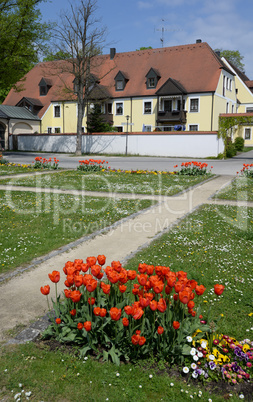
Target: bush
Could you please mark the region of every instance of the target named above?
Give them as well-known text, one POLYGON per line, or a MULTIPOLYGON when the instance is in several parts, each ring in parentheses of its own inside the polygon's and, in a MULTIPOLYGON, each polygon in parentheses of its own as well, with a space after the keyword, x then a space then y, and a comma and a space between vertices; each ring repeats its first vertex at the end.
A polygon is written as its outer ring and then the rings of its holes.
POLYGON ((237 151, 243 151, 244 146, 244 142, 245 142, 243 138, 241 137, 237 137, 234 142, 234 145, 237 151))
POLYGON ((237 151, 235 145, 232 143, 231 138, 227 138, 226 143, 226 145, 225 154, 227 158, 230 158, 236 155, 237 151))

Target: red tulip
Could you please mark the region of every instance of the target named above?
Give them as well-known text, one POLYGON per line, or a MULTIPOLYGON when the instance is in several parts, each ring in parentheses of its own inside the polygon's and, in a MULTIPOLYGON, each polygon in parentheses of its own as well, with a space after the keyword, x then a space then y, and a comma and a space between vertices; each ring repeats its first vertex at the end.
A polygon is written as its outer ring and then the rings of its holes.
POLYGON ((78 330, 82 330, 83 326, 83 324, 82 323, 78 323, 77 326, 78 330))
POLYGON ((99 316, 100 314, 100 309, 101 311, 100 307, 95 307, 93 310, 93 312, 95 316, 99 316))
POLYGON ((146 340, 147 339, 143 336, 142 335, 139 339, 138 344, 141 346, 145 344, 146 340))
POLYGON ((72 309, 70 312, 71 315, 74 316, 76 315, 76 309, 72 309))
POLYGON ((50 280, 54 283, 58 283, 60 279, 60 272, 58 271, 53 271, 53 272, 48 274, 50 280))
POLYGON ((45 286, 40 288, 41 293, 44 295, 48 295, 50 292, 50 286, 49 285, 45 285, 45 286))
POLYGON ((106 257, 103 255, 99 255, 97 258, 97 260, 100 265, 104 265, 106 260, 106 257))
POLYGON ((84 322, 83 326, 88 333, 90 331, 92 326, 90 321, 85 321, 87 322, 84 322))
POLYGON ((206 289, 203 285, 196 285, 195 290, 196 294, 199 296, 203 294, 206 289))
POLYGON ((107 310, 105 308, 101 308, 100 311, 100 315, 99 313, 100 317, 105 317, 107 313, 107 310))
POLYGON ((61 319, 60 318, 56 318, 55 322, 57 323, 55 324, 60 324, 61 323, 61 319))
POLYGON ((112 307, 110 310, 110 316, 112 320, 117 321, 120 319, 121 315, 121 309, 115 308, 117 307, 112 307))
POLYGON ((88 257, 86 260, 86 262, 89 266, 90 268, 91 266, 96 264, 97 258, 93 256, 92 257, 88 257))
POLYGON ((172 323, 174 329, 176 330, 179 329, 180 325, 181 324, 177 321, 173 321, 173 325, 172 323))
POLYGON ((79 290, 74 290, 73 292, 72 290, 70 297, 73 302, 76 303, 80 301, 82 294, 79 290))
POLYGON ((225 286, 219 284, 215 284, 217 285, 214 285, 214 291, 216 295, 221 295, 223 292, 225 288, 225 286))
POLYGON ((94 297, 90 297, 88 298, 88 302, 90 305, 94 305, 96 300, 94 297))
POLYGON ((158 326, 158 327, 157 331, 159 335, 163 334, 164 330, 165 329, 161 326, 158 326))
POLYGON ((125 326, 125 327, 129 326, 129 321, 125 316, 122 320, 123 326, 125 326))

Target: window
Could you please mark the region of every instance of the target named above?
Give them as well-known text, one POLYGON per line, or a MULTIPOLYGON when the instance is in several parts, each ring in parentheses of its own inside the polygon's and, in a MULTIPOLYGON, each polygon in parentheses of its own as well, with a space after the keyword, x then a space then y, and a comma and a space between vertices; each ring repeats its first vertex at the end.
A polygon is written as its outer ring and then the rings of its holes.
POLYGON ((123 103, 119 102, 121 103, 116 103, 116 115, 123 115, 123 103))
POLYGON ((151 126, 147 125, 145 127, 145 132, 151 132, 152 128, 151 126))
POLYGON ((47 87, 45 86, 40 86, 40 96, 44 96, 47 95, 47 87))
POLYGON ((117 126, 115 127, 117 130, 117 132, 123 132, 123 127, 121 126, 117 126))
POLYGON ((232 79, 230 79, 230 91, 232 91, 232 79))
POLYGON ((124 88, 124 84, 123 80, 117 80, 116 83, 116 89, 117 91, 125 89, 124 88))
POLYGON ((244 135, 245 140, 250 140, 251 138, 251 128, 245 128, 245 137, 244 135))
POLYGON ((232 108, 231 112, 234 113, 234 105, 232 105, 232 108))
POLYGON ((53 133, 52 132, 52 127, 48 127, 47 132, 49 134, 53 133))
POLYGON ((148 77, 148 81, 147 84, 148 88, 155 88, 156 84, 155 83, 155 78, 153 77, 149 78, 148 77))
POLYGON ((253 107, 247 107, 246 109, 246 113, 253 113, 253 107))
POLYGON ((226 113, 229 113, 229 103, 227 101, 226 106, 226 113))
POLYGON ((164 111, 166 111, 171 112, 172 110, 172 100, 164 100, 164 111))
POLYGON ((144 114, 151 114, 152 103, 150 102, 144 102, 144 114))
POLYGON ((54 132, 57 133, 61 133, 61 128, 59 127, 55 127, 54 132))
POLYGON ((108 114, 112 114, 112 103, 108 103, 107 107, 108 113, 108 114))
POLYGON ((198 131, 198 125, 189 125, 189 131, 198 131))
POLYGON ((197 98, 193 98, 191 99, 190 100, 190 112, 198 112, 199 110, 199 99, 197 98))
POLYGON ((58 105, 56 106, 54 106, 54 117, 60 117, 60 106, 58 105))

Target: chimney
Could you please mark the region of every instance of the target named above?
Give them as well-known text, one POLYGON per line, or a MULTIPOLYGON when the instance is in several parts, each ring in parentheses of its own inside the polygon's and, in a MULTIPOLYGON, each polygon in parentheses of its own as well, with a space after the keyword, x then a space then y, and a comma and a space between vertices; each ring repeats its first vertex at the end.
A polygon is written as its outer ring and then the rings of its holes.
POLYGON ((215 52, 218 57, 220 57, 220 51, 217 51, 215 52))
POLYGON ((201 39, 197 39, 196 42, 197 43, 202 43, 202 40, 201 39))
POLYGON ((110 59, 113 60, 116 53, 116 48, 110 48, 110 59))

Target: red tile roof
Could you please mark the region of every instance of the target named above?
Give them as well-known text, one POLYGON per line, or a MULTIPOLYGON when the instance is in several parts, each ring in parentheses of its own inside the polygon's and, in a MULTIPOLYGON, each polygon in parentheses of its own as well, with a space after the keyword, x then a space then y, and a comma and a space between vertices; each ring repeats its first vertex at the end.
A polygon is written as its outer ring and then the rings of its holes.
MULTIPOLYGON (((97 67, 91 70, 95 75, 100 78, 100 83, 113 98, 154 96, 159 88, 170 78, 175 80, 189 93, 215 92, 222 68, 230 71, 207 43, 198 43, 194 44, 130 52, 122 53, 116 53, 112 61, 109 55, 98 56, 96 60, 98 62, 97 67), (151 68, 159 72, 160 78, 156 88, 147 89, 145 77, 151 68), (126 75, 128 80, 123 91, 116 91, 114 78, 119 71, 123 71, 126 75)), ((69 100, 74 98, 72 94, 64 92, 64 83, 67 83, 70 88, 73 88, 73 82, 74 76, 69 73, 61 73, 61 65, 67 65, 65 61, 38 63, 26 76, 25 81, 21 82, 24 90, 20 92, 16 92, 12 89, 3 103, 9 105, 15 105, 24 97, 39 99, 43 107, 37 116, 42 117, 52 101, 69 100), (48 79, 52 85, 46 96, 39 96, 39 83, 42 78, 48 79)))

